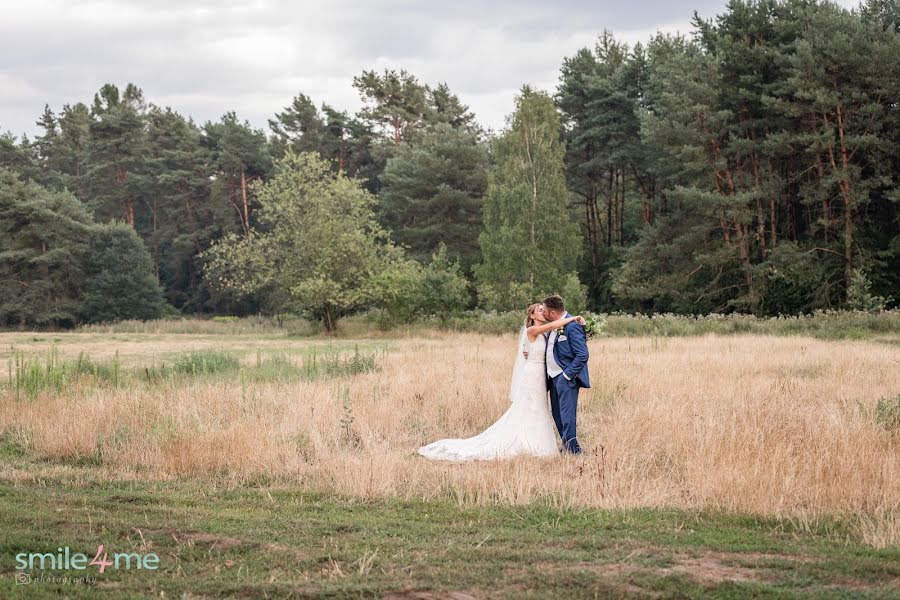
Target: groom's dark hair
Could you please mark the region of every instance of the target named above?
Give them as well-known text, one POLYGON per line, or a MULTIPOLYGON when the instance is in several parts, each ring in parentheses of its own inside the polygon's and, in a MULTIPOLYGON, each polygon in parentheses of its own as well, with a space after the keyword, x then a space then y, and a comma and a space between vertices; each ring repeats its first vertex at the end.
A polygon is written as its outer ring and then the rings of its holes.
POLYGON ((564 311, 565 307, 563 298, 559 294, 551 295, 544 299, 543 303, 546 308, 555 311, 564 311))

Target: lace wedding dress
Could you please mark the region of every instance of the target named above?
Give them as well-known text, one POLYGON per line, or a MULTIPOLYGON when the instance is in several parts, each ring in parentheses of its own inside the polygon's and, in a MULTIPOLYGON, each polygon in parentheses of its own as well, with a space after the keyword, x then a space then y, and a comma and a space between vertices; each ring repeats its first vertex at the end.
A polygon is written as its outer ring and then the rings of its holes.
POLYGON ((511 406, 497 421, 480 434, 466 439, 443 439, 419 448, 418 453, 430 459, 458 461, 499 459, 524 454, 546 457, 558 455, 557 434, 549 407, 546 385, 546 369, 544 360, 545 344, 543 336, 538 336, 535 341, 529 343, 522 330, 519 348, 528 348, 529 352, 527 359, 522 356, 521 349, 517 350, 518 358, 513 374, 510 391, 511 406))

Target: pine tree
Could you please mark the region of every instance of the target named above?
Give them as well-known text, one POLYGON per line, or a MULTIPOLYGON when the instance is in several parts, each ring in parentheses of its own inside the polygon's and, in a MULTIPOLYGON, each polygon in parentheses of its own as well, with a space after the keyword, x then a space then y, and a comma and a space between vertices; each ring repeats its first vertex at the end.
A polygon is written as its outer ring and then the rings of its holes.
POLYGON ((366 71, 354 78, 353 83, 365 103, 365 107, 360 111, 360 117, 369 122, 374 130, 378 131, 394 144, 415 139, 425 126, 430 108, 427 96, 427 87, 421 84, 415 76, 405 71, 385 70, 382 76, 374 71, 366 71))
POLYGON ((69 175, 70 189, 84 201, 85 197, 83 176, 88 144, 90 140, 90 131, 91 117, 90 110, 84 103, 77 103, 73 105, 64 105, 62 112, 58 120, 60 131, 60 159, 63 164, 61 171, 69 175))
POLYGON ((253 217, 251 207, 253 200, 250 190, 250 183, 266 179, 272 168, 272 160, 268 150, 267 140, 263 132, 254 128, 246 121, 241 123, 233 111, 225 114, 218 123, 209 122, 204 127, 204 142, 209 150, 215 179, 213 194, 220 199, 219 204, 230 205, 233 209, 238 227, 244 236, 249 236, 253 226, 253 217))
POLYGON ((395 156, 388 161, 382 180, 379 208, 380 220, 392 233, 392 238, 400 244, 409 248, 411 257, 425 264, 443 243, 450 259, 459 261, 467 273, 480 258, 478 238, 481 228, 481 208, 487 184, 488 157, 484 147, 479 144, 475 134, 446 123, 436 125, 427 131, 420 144, 403 144, 395 156))
POLYGON ((269 126, 273 133, 273 155, 280 158, 288 145, 297 153, 312 151, 318 151, 322 143, 322 138, 326 130, 326 125, 315 105, 309 97, 302 93, 294 97, 290 105, 281 112, 275 114, 275 118, 268 121, 269 126))
POLYGON ((37 154, 37 159, 41 167, 39 183, 45 187, 56 190, 61 190, 67 188, 67 178, 64 174, 65 163, 60 136, 57 119, 52 110, 45 104, 44 111, 41 117, 37 120, 36 125, 43 129, 43 133, 34 139, 34 148, 37 154))
POLYGON ((330 161, 335 171, 341 171, 352 177, 357 177, 365 181, 365 187, 371 191, 376 190, 378 174, 383 165, 376 165, 371 150, 373 135, 371 128, 360 120, 323 103, 319 112, 308 96, 300 93, 291 104, 268 122, 273 133, 271 153, 274 157, 281 158, 289 145, 295 153, 316 152, 325 159, 330 161))
POLYGON ((231 222, 231 213, 225 212, 225 218, 219 220, 211 205, 208 155, 202 144, 202 133, 197 126, 169 108, 163 109, 153 106, 148 114, 148 172, 151 178, 150 188, 152 227, 146 239, 154 260, 154 270, 165 289, 168 301, 180 309, 194 312, 203 310, 211 292, 202 279, 202 270, 196 257, 210 245, 212 239, 231 222))
POLYGON ((468 106, 464 105, 456 95, 452 93, 447 83, 439 83, 435 88, 427 87, 427 95, 431 110, 426 113, 426 118, 430 125, 446 124, 456 129, 463 129, 479 137, 482 132, 475 119, 475 115, 470 111, 468 106))
POLYGON ((556 99, 563 115, 567 183, 581 209, 586 261, 580 269, 589 285, 589 294, 594 304, 610 304, 609 273, 616 265, 620 248, 636 238, 636 228, 651 223, 656 210, 657 193, 654 175, 650 170, 645 147, 640 138, 638 111, 644 72, 644 49, 638 44, 632 53, 626 45, 616 41, 610 32, 604 31, 593 50, 585 48, 564 60, 556 99), (640 222, 631 222, 631 198, 641 200, 640 222))
POLYGON ((26 136, 20 141, 10 133, 0 133, 0 168, 12 170, 19 179, 36 181, 40 179, 40 166, 36 151, 26 136))
POLYGON ((85 173, 88 184, 88 202, 97 220, 122 219, 134 229, 139 221, 146 222, 146 215, 139 215, 137 207, 145 199, 146 182, 145 161, 147 155, 146 138, 145 102, 141 90, 130 83, 122 94, 115 85, 105 84, 95 96, 91 111, 93 119, 89 126, 90 136, 88 160, 89 165, 85 173))
MULTIPOLYGON (((842 260, 845 291, 850 288, 854 269, 858 267, 857 234, 861 219, 872 194, 891 186, 890 160, 894 153, 885 116, 886 111, 896 111, 896 92, 900 83, 896 57, 900 51, 900 35, 879 23, 868 22, 832 4, 822 4, 803 8, 798 14, 801 37, 795 44, 793 53, 786 57, 787 84, 779 95, 780 105, 790 117, 808 124, 807 143, 799 147, 809 156, 814 156, 820 176, 819 187, 826 198, 835 198, 824 209, 824 221, 829 227, 833 221, 841 242, 836 251, 842 260)), ((824 252, 836 252, 827 246, 824 252)))
POLYGON ((0 286, 3 290, 0 300, 0 324, 7 326, 72 326, 77 322, 79 303, 84 283, 83 262, 94 225, 85 207, 70 193, 50 191, 33 181, 24 182, 14 171, 0 168, 0 286))
MULTIPOLYGON (((652 288, 661 297, 670 296, 684 299, 688 293, 711 308, 721 310, 736 306, 749 310, 759 302, 759 285, 754 279, 753 246, 753 223, 756 193, 745 185, 731 156, 733 149, 730 144, 735 121, 733 112, 723 105, 723 74, 716 56, 706 53, 698 43, 678 36, 657 35, 649 44, 644 109, 641 113, 641 135, 645 143, 659 150, 653 165, 670 210, 668 217, 654 228, 645 228, 637 245, 629 254, 628 260, 644 263, 625 266, 619 273, 614 287, 618 294, 630 295, 629 290, 652 288), (678 257, 665 258, 666 246, 674 246, 680 253, 678 257), (666 288, 667 281, 678 287, 666 288)), ((646 292, 631 297, 639 300, 646 292)))

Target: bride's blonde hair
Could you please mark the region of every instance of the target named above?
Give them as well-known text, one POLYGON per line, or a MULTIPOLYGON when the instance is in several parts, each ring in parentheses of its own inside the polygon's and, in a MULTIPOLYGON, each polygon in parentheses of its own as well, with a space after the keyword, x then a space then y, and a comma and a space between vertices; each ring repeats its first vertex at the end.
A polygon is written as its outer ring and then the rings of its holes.
POLYGON ((530 327, 536 323, 533 317, 534 314, 537 309, 543 303, 535 303, 529 306, 526 311, 525 328, 530 327))

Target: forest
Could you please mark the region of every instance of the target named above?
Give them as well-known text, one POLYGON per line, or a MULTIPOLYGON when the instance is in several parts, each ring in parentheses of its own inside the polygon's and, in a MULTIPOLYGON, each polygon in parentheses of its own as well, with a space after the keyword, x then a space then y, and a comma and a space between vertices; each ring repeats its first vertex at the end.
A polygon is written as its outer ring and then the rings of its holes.
POLYGON ((819 0, 731 0, 721 14, 708 19, 694 13, 690 35, 659 34, 631 47, 604 30, 593 45, 561 59, 558 84, 552 91, 523 85, 501 132, 487 130, 446 83, 424 82, 406 70, 365 71, 352 79, 364 107, 352 114, 298 93, 285 107, 274 107, 266 132, 224 107, 220 120, 199 123, 146 97, 136 83, 102 85, 93 98, 35 111, 40 132, 32 137, 0 134, 0 327, 64 328, 86 323, 183 315, 302 315, 332 331, 342 316, 376 310, 395 323, 474 310, 515 311, 551 292, 561 293, 576 307, 602 312, 794 315, 829 309, 880 310, 900 304, 900 7, 898 0, 868 0, 852 12, 819 0))

